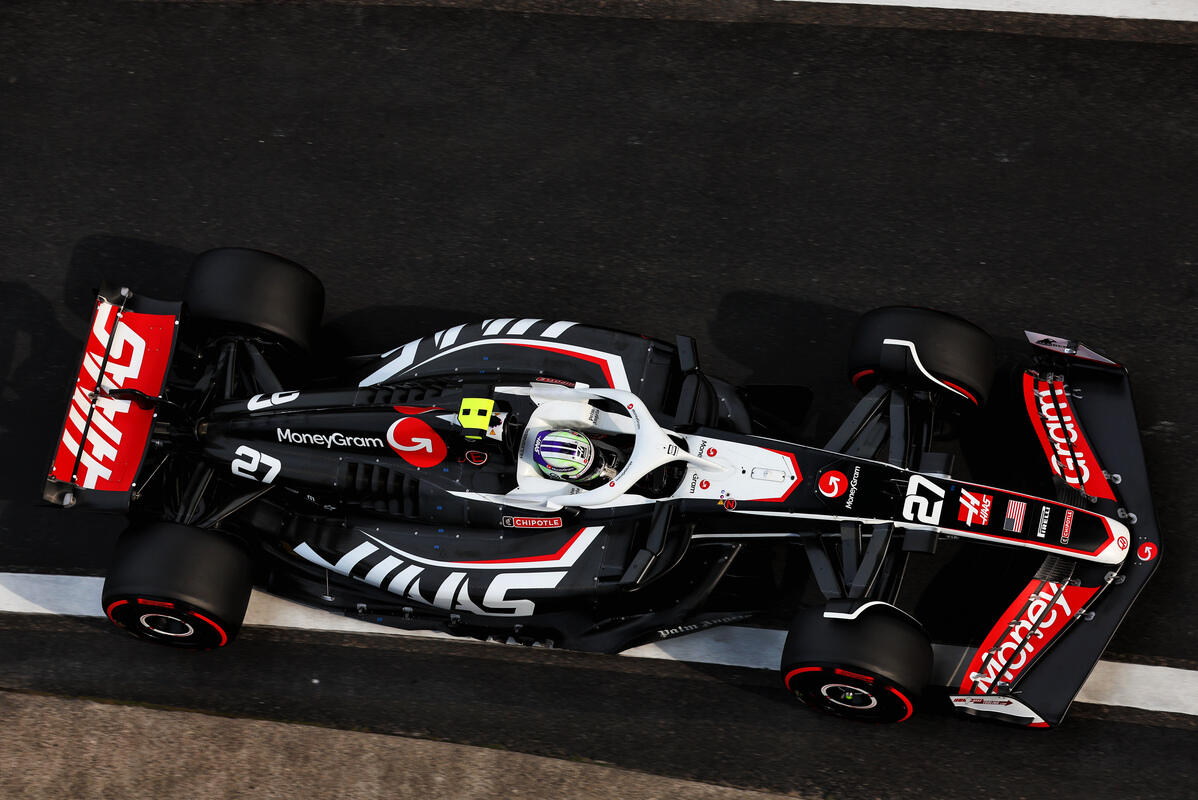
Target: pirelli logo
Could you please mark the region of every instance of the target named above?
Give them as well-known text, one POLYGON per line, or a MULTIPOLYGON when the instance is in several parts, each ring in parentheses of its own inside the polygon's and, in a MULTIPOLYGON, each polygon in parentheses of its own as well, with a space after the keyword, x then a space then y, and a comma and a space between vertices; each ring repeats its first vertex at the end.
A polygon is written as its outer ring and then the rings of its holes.
POLYGON ((501 519, 503 527, 516 528, 558 528, 562 527, 562 521, 561 517, 527 517, 505 516, 501 519))
POLYGON ((1044 506, 1041 511, 1036 534, 1038 538, 1045 538, 1046 533, 1051 512, 1051 507, 1048 506, 1044 506))

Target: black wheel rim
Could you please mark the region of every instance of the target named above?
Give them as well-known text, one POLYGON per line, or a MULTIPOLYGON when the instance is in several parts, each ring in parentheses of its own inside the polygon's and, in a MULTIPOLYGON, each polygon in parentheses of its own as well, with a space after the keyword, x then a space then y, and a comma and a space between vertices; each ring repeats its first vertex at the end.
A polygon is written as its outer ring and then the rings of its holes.
POLYGON ((855 711, 861 711, 875 708, 878 704, 877 698, 869 691, 860 687, 841 683, 834 683, 821 686, 820 693, 826 701, 836 706, 855 711))
POLYGON ((790 669, 784 676, 785 685, 798 700, 817 710, 844 718, 868 722, 886 723, 903 722, 914 713, 914 705, 902 688, 893 685, 883 679, 847 671, 841 668, 807 666, 790 669))
POLYGON ((195 634, 195 628, 185 620, 179 617, 163 613, 153 612, 144 614, 139 619, 140 624, 155 635, 177 638, 186 638, 195 634))

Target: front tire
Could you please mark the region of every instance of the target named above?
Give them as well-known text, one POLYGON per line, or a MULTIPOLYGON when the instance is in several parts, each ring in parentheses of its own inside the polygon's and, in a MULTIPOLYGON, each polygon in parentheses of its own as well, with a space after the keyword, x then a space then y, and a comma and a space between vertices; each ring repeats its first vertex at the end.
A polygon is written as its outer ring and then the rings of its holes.
POLYGON ((252 589, 252 562, 240 545, 221 533, 165 522, 130 526, 119 538, 102 594, 103 609, 111 621, 139 638, 171 646, 192 649, 206 649, 224 646, 233 640, 240 629, 252 589))
POLYGON ((892 380, 938 390, 979 407, 985 403, 994 379, 997 347, 986 331, 962 318, 932 309, 894 306, 875 309, 864 314, 857 323, 849 352, 849 374, 854 385, 865 392, 880 380, 892 380), (907 351, 900 373, 888 368, 884 348, 903 347, 907 351), (887 339, 905 344, 886 344, 887 339))
POLYGON ((781 673, 785 687, 801 701, 817 710, 853 720, 882 723, 903 722, 913 714, 919 693, 931 677, 932 651, 929 639, 916 623, 893 607, 880 606, 867 609, 855 619, 831 619, 824 617, 822 608, 803 609, 797 614, 788 633, 781 663, 781 673))

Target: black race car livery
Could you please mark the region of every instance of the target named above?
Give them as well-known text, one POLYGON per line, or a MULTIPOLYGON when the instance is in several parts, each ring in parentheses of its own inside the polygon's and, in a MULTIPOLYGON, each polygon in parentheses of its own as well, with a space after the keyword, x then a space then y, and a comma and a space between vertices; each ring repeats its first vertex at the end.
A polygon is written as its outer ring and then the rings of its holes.
POLYGON ((851 718, 899 722, 925 701, 1035 727, 1058 723, 1136 596, 1160 561, 1160 544, 1124 369, 1078 342, 1029 332, 1027 352, 999 354, 989 335, 957 317, 921 308, 883 308, 862 316, 850 347, 848 373, 864 394, 829 440, 812 442, 811 392, 799 386, 733 386, 701 371, 692 339, 666 342, 569 321, 511 317, 454 325, 384 353, 311 367, 324 289, 302 266, 256 251, 225 249, 198 258, 182 303, 157 302, 124 289, 102 288, 46 483, 45 498, 57 505, 128 513, 131 523, 118 545, 104 591, 105 612, 115 623, 148 640, 198 649, 225 645, 238 633, 252 585, 294 600, 378 623, 608 653, 729 622, 753 620, 789 629, 779 666, 786 689, 814 707, 851 718), (535 456, 540 434, 561 429, 580 434, 614 459, 599 481, 573 482, 545 470, 535 456))

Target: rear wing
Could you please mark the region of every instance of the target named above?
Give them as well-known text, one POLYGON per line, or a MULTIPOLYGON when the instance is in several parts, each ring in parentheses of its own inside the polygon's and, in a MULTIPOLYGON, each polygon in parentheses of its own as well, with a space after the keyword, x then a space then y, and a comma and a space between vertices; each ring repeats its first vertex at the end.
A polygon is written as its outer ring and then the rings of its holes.
MULTIPOLYGON (((1128 528, 1127 557, 1118 567, 1051 556, 1002 615, 979 647, 965 654, 952 678, 952 704, 965 712, 997 717, 1035 727, 1059 724, 1131 606, 1161 562, 1161 535, 1152 502, 1128 377, 1124 367, 1077 342, 1028 332, 1028 340, 1038 351, 1035 364, 1023 374, 1023 390, 1026 409, 1063 502, 1119 518, 1128 528)), ((1051 535, 1068 539, 1068 519, 1053 525, 1051 535)))
POLYGON ((125 510, 143 460, 156 415, 152 401, 161 396, 174 345, 181 305, 135 296, 127 289, 104 286, 96 300, 87 339, 43 492, 44 500, 66 507, 79 505, 112 510, 125 510))

